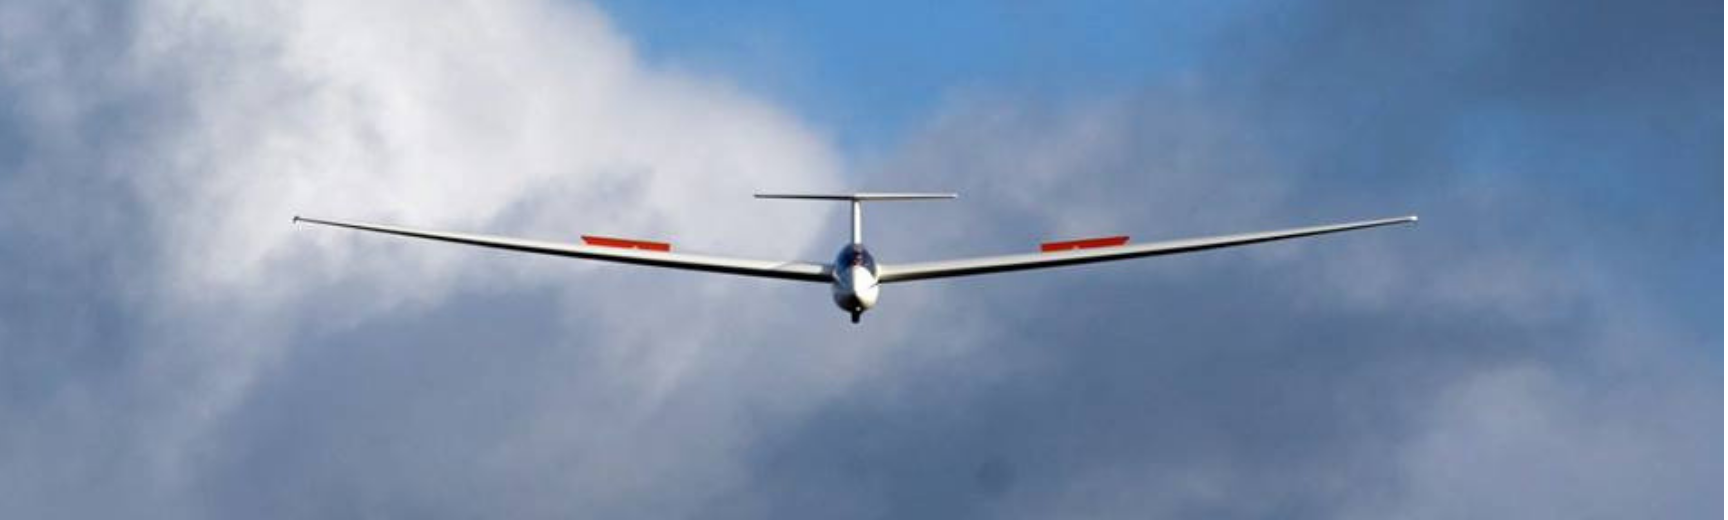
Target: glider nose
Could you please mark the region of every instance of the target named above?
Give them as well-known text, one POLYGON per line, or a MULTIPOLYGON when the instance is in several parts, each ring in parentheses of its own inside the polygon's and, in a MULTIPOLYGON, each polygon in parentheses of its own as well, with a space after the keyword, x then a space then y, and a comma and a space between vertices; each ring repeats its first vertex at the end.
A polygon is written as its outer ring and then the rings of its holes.
POLYGON ((850 268, 851 291, 855 299, 863 309, 869 309, 876 304, 879 293, 879 283, 873 273, 861 266, 854 266, 850 268))
POLYGON ((835 281, 833 288, 833 296, 835 304, 846 312, 860 313, 876 305, 879 293, 879 283, 875 276, 867 269, 861 266, 851 266, 842 271, 835 281))

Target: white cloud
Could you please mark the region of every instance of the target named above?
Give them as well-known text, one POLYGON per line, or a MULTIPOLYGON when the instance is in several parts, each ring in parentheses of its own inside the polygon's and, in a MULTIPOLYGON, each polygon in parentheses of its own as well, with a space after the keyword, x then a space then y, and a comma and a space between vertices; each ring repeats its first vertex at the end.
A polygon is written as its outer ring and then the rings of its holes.
MULTIPOLYGON (((715 360, 713 339, 740 329, 772 329, 786 318, 735 304, 790 293, 820 308, 826 295, 763 282, 672 275, 607 282, 625 271, 574 262, 523 259, 431 243, 418 243, 288 223, 297 214, 569 240, 588 233, 664 238, 684 249, 774 258, 826 253, 830 214, 808 206, 754 203, 751 191, 838 186, 842 181, 834 152, 785 111, 719 81, 662 71, 642 62, 601 13, 586 5, 530 0, 455 3, 311 1, 241 3, 162 0, 111 10, 74 6, 6 5, 8 25, 96 29, 10 32, 5 78, 40 137, 33 159, 45 169, 90 165, 121 181, 139 203, 142 219, 128 227, 158 248, 135 252, 123 269, 140 287, 128 307, 151 326, 127 340, 136 355, 123 390, 138 408, 127 414, 122 461, 70 467, 61 482, 88 482, 104 471, 134 499, 83 506, 112 513, 145 503, 171 517, 199 513, 207 451, 264 380, 297 376, 280 368, 300 340, 331 336, 383 317, 416 313, 486 294, 530 294, 550 288, 564 309, 597 311, 570 318, 548 342, 584 352, 600 365, 571 368, 572 381, 519 406, 552 414, 581 409, 581 426, 543 419, 498 450, 496 459, 577 456, 593 461, 560 477, 588 491, 591 510, 650 503, 677 515, 738 476, 735 448, 752 424, 735 417, 744 403, 766 402, 764 411, 796 409, 845 384, 860 367, 856 352, 817 353, 774 382, 796 388, 749 387, 705 402, 706 413, 672 422, 692 431, 651 435, 642 430, 669 401, 685 399, 704 378, 738 378, 740 367, 715 360), (139 133, 93 144, 78 132, 115 118, 111 106, 143 112, 121 114, 139 133), (646 493, 662 486, 686 487, 685 499, 649 500, 646 493), (81 60, 75 49, 103 48, 105 60, 81 60), (716 445, 689 445, 679 436, 693 433, 716 445)), ((743 333, 728 356, 780 351, 757 333, 743 333)), ((55 427, 76 430, 112 423, 113 418, 73 417, 55 427)), ((22 500, 54 509, 69 497, 48 493, 22 500)), ((51 464, 49 453, 20 455, 19 463, 51 464)), ((100 242, 101 236, 70 236, 62 240, 100 242)))

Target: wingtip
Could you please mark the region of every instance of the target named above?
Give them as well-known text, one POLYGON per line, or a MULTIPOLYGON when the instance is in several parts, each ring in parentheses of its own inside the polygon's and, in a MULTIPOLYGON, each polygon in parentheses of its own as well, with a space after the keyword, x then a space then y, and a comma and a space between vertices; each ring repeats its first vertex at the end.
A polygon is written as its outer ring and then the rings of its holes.
POLYGON ((302 219, 298 215, 294 215, 291 222, 293 223, 297 223, 302 219))
POLYGON ((1410 222, 1414 223, 1419 221, 1419 216, 1415 215, 1413 215, 1406 217, 1406 219, 1409 223, 1410 222))

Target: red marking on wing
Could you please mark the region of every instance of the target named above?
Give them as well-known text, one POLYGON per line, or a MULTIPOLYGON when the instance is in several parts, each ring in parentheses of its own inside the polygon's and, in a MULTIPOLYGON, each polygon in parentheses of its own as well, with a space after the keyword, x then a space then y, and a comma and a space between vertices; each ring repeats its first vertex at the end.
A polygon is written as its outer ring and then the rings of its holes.
POLYGON ((1128 242, 1129 236, 1114 236, 1112 237, 1096 238, 1056 242, 1049 242, 1041 244, 1041 252, 1052 252, 1093 248, 1122 246, 1128 242))
POLYGON ((606 237, 583 235, 582 239, 587 245, 652 251, 667 252, 671 251, 671 245, 668 243, 606 237))

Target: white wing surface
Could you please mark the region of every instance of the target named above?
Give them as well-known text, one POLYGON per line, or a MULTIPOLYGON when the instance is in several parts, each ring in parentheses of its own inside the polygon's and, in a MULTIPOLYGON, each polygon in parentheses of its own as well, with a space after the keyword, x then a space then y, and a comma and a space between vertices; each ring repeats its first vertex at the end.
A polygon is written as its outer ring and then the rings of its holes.
POLYGON ((1175 240, 1144 244, 1103 247, 1065 251, 997 256, 896 265, 886 263, 880 267, 879 279, 880 283, 888 283, 1044 268, 1182 253, 1339 232, 1397 224, 1416 222, 1417 216, 1403 217, 1253 233, 1175 240))
MULTIPOLYGON (((402 227, 297 217, 293 221, 311 223, 418 238, 516 251, 649 266, 811 282, 829 283, 833 280, 828 266, 808 262, 740 259, 619 247, 567 244, 472 234, 431 231, 402 227)), ((611 239, 610 242, 633 242, 611 239)))

